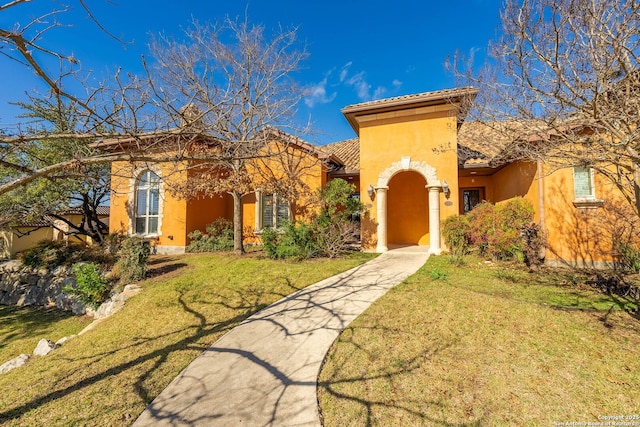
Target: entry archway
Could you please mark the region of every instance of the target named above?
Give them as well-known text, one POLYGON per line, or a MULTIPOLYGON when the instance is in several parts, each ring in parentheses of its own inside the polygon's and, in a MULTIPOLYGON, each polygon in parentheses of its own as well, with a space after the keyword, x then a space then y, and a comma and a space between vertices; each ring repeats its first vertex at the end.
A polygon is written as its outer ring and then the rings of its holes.
POLYGON ((428 194, 428 213, 426 221, 429 223, 429 252, 433 254, 438 254, 441 252, 440 243, 440 198, 439 194, 442 189, 442 185, 437 177, 435 168, 425 162, 421 162, 411 161, 410 157, 404 157, 399 161, 394 163, 388 168, 383 171, 379 176, 376 188, 377 210, 377 241, 376 252, 384 252, 388 250, 388 195, 389 185, 393 177, 399 173, 412 171, 418 173, 425 181, 428 194))
POLYGON ((388 244, 428 244, 429 225, 428 194, 426 179, 416 171, 402 171, 393 176, 389 182, 387 200, 387 238, 388 244))

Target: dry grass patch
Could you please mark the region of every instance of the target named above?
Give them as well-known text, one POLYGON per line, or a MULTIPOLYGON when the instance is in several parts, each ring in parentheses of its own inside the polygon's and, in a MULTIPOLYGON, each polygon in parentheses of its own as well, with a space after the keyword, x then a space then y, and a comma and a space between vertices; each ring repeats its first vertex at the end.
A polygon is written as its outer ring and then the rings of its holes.
MULTIPOLYGON (((130 425, 154 397, 188 364, 219 337, 247 317, 280 298, 319 280, 358 265, 372 256, 363 254, 352 258, 335 260, 316 260, 304 263, 285 263, 251 257, 206 254, 157 259, 151 265, 152 278, 140 283, 144 291, 128 301, 124 309, 107 319, 92 331, 72 340, 46 357, 33 360, 23 367, 0 376, 0 422, 16 426, 57 425, 130 425)), ((0 340, 12 340, 0 336, 0 340)))
POLYGON ((630 301, 578 289, 567 281, 558 286, 549 284, 548 275, 542 280, 508 267, 474 262, 463 267, 455 267, 444 257, 432 257, 418 273, 383 297, 347 328, 334 345, 320 375, 320 405, 326 426, 397 425, 461 425, 512 426, 551 425, 555 422, 596 422, 601 415, 635 414, 640 406, 640 368, 637 363, 640 344, 640 323, 621 307, 634 308, 630 301))

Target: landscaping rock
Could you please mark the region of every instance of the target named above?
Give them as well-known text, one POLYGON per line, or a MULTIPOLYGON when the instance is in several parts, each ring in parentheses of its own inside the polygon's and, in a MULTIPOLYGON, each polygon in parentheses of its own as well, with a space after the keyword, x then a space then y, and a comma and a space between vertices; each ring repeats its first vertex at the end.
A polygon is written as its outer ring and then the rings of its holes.
POLYGON ((100 306, 93 314, 94 319, 101 319, 112 315, 117 312, 125 305, 125 301, 131 297, 137 294, 141 291, 141 288, 136 285, 125 285, 123 292, 114 295, 102 304, 100 306))
POLYGON ((33 352, 33 355, 38 356, 44 356, 51 352, 51 351, 55 349, 55 343, 47 339, 41 339, 36 347, 33 352))
POLYGON ((55 342, 55 346, 56 348, 63 345, 65 342, 73 338, 77 337, 77 335, 71 335, 62 338, 55 342))
POLYGON ((57 298, 62 291, 62 287, 66 285, 75 286, 75 281, 67 267, 58 267, 51 272, 45 269, 35 269, 24 267, 18 259, 0 263, 0 304, 8 305, 29 306, 33 305, 48 306, 55 304, 58 308, 80 314, 85 314, 84 306, 66 296, 57 298))
POLYGON ((5 373, 9 371, 22 366, 29 360, 31 356, 27 354, 22 354, 17 357, 11 360, 0 365, 0 374, 5 373))

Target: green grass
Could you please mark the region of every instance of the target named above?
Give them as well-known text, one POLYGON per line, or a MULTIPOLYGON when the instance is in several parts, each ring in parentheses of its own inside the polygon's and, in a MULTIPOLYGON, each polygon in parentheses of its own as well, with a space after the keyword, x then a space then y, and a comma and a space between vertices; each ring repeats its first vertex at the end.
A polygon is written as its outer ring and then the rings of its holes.
POLYGON ((0 364, 12 359, 22 353, 31 354, 40 339, 47 338, 55 341, 65 336, 76 334, 91 322, 87 317, 80 317, 51 308, 38 308, 7 306, 0 305, 0 364))
POLYGON ((599 294, 575 284, 579 280, 566 273, 530 274, 503 264, 487 264, 476 259, 463 266, 452 265, 445 256, 431 258, 421 270, 375 303, 343 332, 330 351, 320 375, 319 402, 326 426, 403 425, 450 426, 547 426, 562 422, 597 422, 600 415, 635 415, 640 407, 640 367, 637 360, 640 343, 640 322, 624 310, 636 307, 630 300, 599 294))
MULTIPOLYGON (((46 357, 33 359, 25 366, 0 376, 0 423, 17 426, 54 425, 130 425, 154 397, 188 364, 219 337, 247 317, 283 297, 318 280, 348 269, 370 259, 372 255, 360 254, 352 258, 333 260, 318 260, 302 263, 276 262, 251 256, 215 255, 207 254, 167 258, 157 258, 152 262, 150 273, 153 277, 141 283, 143 292, 128 301, 122 310, 101 323, 94 329, 68 342, 46 357)), ((61 324, 79 320, 54 318, 54 324, 39 311, 15 317, 10 310, 5 312, 12 318, 3 318, 1 341, 7 348, 18 341, 18 336, 45 337, 57 339, 79 329, 82 324, 71 327, 61 324), (31 315, 29 325, 20 323, 31 315)), ((30 343, 26 347, 15 345, 16 352, 32 352, 30 343)))

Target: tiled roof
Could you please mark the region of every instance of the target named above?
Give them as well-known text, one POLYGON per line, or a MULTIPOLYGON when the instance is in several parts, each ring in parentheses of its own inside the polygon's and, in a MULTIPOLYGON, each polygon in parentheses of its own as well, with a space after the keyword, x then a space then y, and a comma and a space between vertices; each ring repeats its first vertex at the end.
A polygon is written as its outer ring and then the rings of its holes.
MULTIPOLYGON (((10 218, 0 218, 0 226, 34 227, 35 228, 52 226, 56 219, 49 215, 44 215, 42 218, 24 219, 16 223, 10 218)), ((70 207, 69 209, 60 213, 61 216, 70 215, 82 215, 82 211, 80 207, 70 207)), ((110 215, 110 206, 98 206, 97 211, 98 217, 107 217, 110 215)), ((105 222, 105 218, 101 218, 101 221, 105 222)))
POLYGON ((360 168, 360 152, 359 137, 333 143, 323 146, 324 150, 334 155, 343 162, 346 170, 349 171, 358 171, 360 168))
POLYGON ((516 141, 524 139, 534 140, 550 136, 550 132, 545 122, 525 121, 472 121, 463 123, 458 133, 459 157, 460 165, 488 165, 497 166, 509 160, 509 149, 516 141))
MULTIPOLYGON (((486 166, 500 159, 503 150, 514 140, 508 136, 517 131, 522 133, 526 131, 527 126, 520 124, 499 125, 480 122, 464 122, 459 130, 458 139, 458 150, 459 166, 478 167, 486 166)), ((359 137, 328 144, 322 147, 327 152, 334 155, 343 162, 347 171, 356 171, 360 170, 359 143, 359 137)))
POLYGON ((391 98, 369 101, 345 107, 342 111, 344 113, 350 110, 382 106, 389 104, 397 105, 407 103, 412 103, 417 101, 443 99, 473 94, 477 93, 477 89, 470 87, 463 88, 447 89, 400 96, 391 98))
MULTIPOLYGON (((71 207, 68 209, 60 213, 60 215, 82 215, 83 212, 81 207, 79 206, 74 206, 76 207, 71 207)), ((110 206, 101 206, 103 205, 96 207, 96 212, 98 216, 109 216, 110 214, 110 206)))

